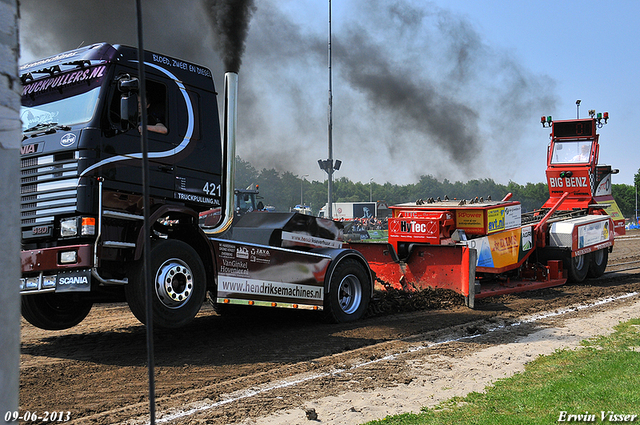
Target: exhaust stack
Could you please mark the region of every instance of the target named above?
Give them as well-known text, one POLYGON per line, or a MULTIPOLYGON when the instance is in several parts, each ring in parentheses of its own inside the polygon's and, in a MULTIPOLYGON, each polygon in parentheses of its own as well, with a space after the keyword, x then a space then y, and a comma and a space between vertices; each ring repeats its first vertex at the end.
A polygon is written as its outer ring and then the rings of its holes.
POLYGON ((234 72, 225 72, 224 91, 225 98, 224 105, 223 152, 222 158, 223 164, 223 176, 222 176, 225 194, 225 205, 221 212, 222 216, 220 221, 216 227, 204 230, 208 234, 219 234, 225 231, 231 226, 234 216, 234 192, 236 137, 237 125, 237 104, 238 82, 238 74, 234 72))

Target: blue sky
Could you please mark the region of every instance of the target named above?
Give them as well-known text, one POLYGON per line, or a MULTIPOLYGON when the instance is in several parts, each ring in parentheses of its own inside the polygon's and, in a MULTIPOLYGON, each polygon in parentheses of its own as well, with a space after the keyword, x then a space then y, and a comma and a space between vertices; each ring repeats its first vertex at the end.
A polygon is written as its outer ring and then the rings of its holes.
MULTIPOLYGON (((576 99, 581 99, 580 117, 586 117, 589 109, 610 113, 611 119, 601 130, 601 161, 621 170, 613 182, 631 184, 639 166, 636 101, 640 96, 638 82, 640 1, 482 1, 460 0, 333 0, 333 156, 343 163, 335 178, 347 177, 353 181, 402 184, 413 183, 423 174, 452 181, 489 178, 501 183, 545 182, 546 153, 549 131, 539 124, 541 115, 552 115, 556 120, 576 117, 576 99)), ((240 71, 238 154, 259 169, 274 168, 321 181, 327 177, 316 162, 327 157, 328 72, 327 67, 328 0, 256 0, 240 71)), ((98 20, 82 18, 93 15, 100 0, 61 0, 44 3, 33 0, 22 0, 21 5, 21 45, 23 62, 95 42, 136 44, 132 1, 118 0, 98 20)), ((142 4, 145 15, 145 48, 211 67, 218 83, 223 73, 210 24, 199 1, 182 2, 178 8, 173 0, 148 0, 142 4)))
POLYGON ((640 2, 633 0, 607 2, 591 1, 546 1, 528 2, 447 0, 435 2, 466 17, 485 38, 486 43, 512 52, 526 67, 534 72, 547 75, 554 81, 558 102, 556 110, 551 112, 556 119, 569 119, 576 116, 576 100, 581 98, 580 116, 586 118, 588 109, 610 112, 611 122, 600 130, 601 152, 600 161, 620 169, 620 174, 614 178, 614 183, 633 184, 633 177, 640 167, 640 135, 634 130, 639 122, 637 104, 640 93, 640 55, 638 51, 640 28, 637 18, 640 11, 640 2))
MULTIPOLYGON (((544 181, 545 156, 548 134, 538 122, 541 115, 552 115, 556 119, 570 119, 576 116, 576 100, 581 99, 580 116, 585 118, 589 109, 610 113, 611 121, 601 129, 601 161, 621 170, 613 182, 632 184, 634 175, 640 167, 639 136, 634 130, 638 121, 636 104, 640 94, 639 73, 640 57, 637 47, 640 31, 637 19, 640 14, 640 1, 599 2, 595 1, 540 1, 534 2, 447 0, 436 0, 431 2, 412 2, 429 10, 440 8, 466 24, 492 52, 507 56, 528 72, 545 82, 541 88, 556 99, 554 108, 523 111, 532 122, 519 121, 516 125, 523 125, 519 142, 509 146, 508 142, 503 149, 512 149, 512 154, 518 164, 514 166, 506 155, 483 171, 486 177, 502 182, 513 180, 519 183, 544 181)), ((320 19, 327 16, 327 2, 284 2, 281 8, 319 31, 327 31, 327 24, 320 19)), ((353 15, 357 15, 361 3, 333 0, 332 26, 336 39, 340 38, 341 25, 349 25, 353 15)), ((491 111, 492 120, 500 120, 506 113, 498 107, 491 111)), ((340 133, 334 135, 336 158, 341 155, 340 133)), ((334 82, 334 104, 339 104, 341 87, 334 82)), ((451 180, 466 179, 456 177, 455 171, 439 175, 451 180)), ((466 176, 469 178, 483 178, 482 172, 466 176)), ((335 127, 340 128, 340 117, 334 117, 335 127)), ((355 180, 368 181, 368 177, 363 175, 355 180)), ((494 132, 492 137, 503 137, 494 132)), ((404 167, 400 159, 399 168, 404 167)), ((485 158, 490 165, 491 159, 485 158)))

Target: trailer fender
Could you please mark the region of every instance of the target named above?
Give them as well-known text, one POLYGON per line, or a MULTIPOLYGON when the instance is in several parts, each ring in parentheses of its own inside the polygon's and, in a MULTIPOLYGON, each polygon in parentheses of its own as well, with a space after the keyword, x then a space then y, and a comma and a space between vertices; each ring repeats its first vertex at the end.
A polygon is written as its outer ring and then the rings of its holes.
POLYGON ((373 275, 366 259, 360 252, 352 249, 340 249, 322 248, 310 251, 330 256, 331 258, 331 263, 327 271, 325 278, 325 289, 329 291, 329 286, 332 273, 333 275, 335 269, 338 264, 348 258, 350 258, 361 264, 366 270, 368 279, 370 283, 371 289, 369 292, 369 296, 373 296, 373 275))
POLYGON ((331 322, 348 322, 360 319, 366 312, 373 293, 373 281, 372 274, 367 262, 359 252, 348 249, 319 249, 313 251, 331 256, 332 260, 326 274, 324 283, 325 289, 324 309, 327 317, 331 322))

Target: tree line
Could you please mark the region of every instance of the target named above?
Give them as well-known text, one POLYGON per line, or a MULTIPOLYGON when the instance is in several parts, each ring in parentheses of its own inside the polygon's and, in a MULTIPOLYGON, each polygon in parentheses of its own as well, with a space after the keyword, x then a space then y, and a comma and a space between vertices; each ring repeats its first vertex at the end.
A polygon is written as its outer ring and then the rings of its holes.
MULTIPOLYGON (((521 202, 523 212, 530 211, 540 208, 548 198, 548 188, 546 183, 528 183, 521 185, 512 181, 505 185, 497 183, 490 179, 471 180, 464 183, 459 181, 453 182, 446 179, 440 181, 430 175, 425 175, 416 183, 401 185, 374 182, 353 182, 345 177, 335 179, 333 185, 333 202, 342 202, 385 201, 389 206, 428 198, 471 199, 477 197, 487 199, 490 195, 493 200, 503 199, 508 193, 512 193, 512 199, 521 202)), ((288 211, 302 202, 310 207, 315 215, 327 202, 327 181, 309 181, 290 172, 264 168, 259 172, 251 163, 236 157, 236 188, 244 188, 258 183, 261 198, 264 204, 274 206, 276 211, 288 211)), ((635 189, 632 185, 612 184, 613 195, 626 219, 635 215, 635 189)), ((636 185, 640 185, 640 168, 635 176, 636 185)))

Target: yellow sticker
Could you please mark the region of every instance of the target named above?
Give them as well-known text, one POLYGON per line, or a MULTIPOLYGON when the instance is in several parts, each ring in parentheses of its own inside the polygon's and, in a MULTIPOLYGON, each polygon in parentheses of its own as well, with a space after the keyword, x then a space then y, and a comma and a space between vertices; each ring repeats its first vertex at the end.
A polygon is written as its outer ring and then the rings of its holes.
POLYGON ((488 210, 487 216, 488 220, 487 227, 487 233, 492 233, 506 229, 505 228, 505 211, 504 207, 499 207, 501 208, 496 208, 488 210))

